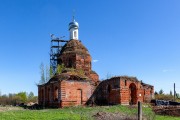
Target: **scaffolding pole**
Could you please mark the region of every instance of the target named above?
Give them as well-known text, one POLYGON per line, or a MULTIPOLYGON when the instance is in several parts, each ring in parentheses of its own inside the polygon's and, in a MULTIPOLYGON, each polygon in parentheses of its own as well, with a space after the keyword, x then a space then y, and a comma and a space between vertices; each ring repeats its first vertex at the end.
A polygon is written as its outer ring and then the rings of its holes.
POLYGON ((51 37, 51 41, 50 54, 50 66, 52 69, 52 73, 55 74, 56 73, 57 65, 57 61, 60 54, 60 52, 63 46, 62 43, 67 42, 69 41, 67 40, 62 40, 59 38, 57 38, 51 37))

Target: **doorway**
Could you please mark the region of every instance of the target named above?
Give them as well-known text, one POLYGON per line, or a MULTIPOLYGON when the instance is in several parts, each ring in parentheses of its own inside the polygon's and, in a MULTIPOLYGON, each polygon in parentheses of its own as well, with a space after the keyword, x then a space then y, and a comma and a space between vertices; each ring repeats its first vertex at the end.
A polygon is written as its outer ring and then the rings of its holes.
POLYGON ((129 87, 129 99, 130 97, 129 102, 130 105, 135 104, 137 104, 137 94, 136 85, 133 83, 131 83, 129 87))
POLYGON ((77 89, 77 105, 82 105, 82 89, 77 89))

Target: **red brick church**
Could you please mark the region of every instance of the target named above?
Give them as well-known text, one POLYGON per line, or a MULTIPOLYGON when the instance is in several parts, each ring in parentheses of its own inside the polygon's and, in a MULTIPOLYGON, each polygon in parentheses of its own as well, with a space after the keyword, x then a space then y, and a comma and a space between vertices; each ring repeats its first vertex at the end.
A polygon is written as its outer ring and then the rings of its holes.
POLYGON ((69 22, 70 39, 62 48, 58 56, 57 61, 58 65, 63 66, 61 73, 56 73, 48 82, 44 84, 38 85, 38 100, 39 104, 45 107, 57 107, 59 108, 67 106, 73 106, 89 104, 89 105, 94 104, 98 105, 119 104, 135 104, 139 101, 146 102, 150 101, 153 97, 154 93, 154 87, 150 85, 143 83, 136 78, 124 76, 114 77, 110 79, 99 81, 99 77, 97 73, 91 69, 91 65, 92 59, 86 47, 79 40, 78 35, 78 31, 79 25, 74 19, 70 24, 69 22))

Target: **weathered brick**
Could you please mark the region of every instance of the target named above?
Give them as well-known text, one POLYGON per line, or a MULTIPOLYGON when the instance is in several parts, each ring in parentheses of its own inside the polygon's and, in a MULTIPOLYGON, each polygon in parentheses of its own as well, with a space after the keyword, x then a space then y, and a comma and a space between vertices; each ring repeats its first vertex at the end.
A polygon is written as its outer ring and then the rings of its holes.
POLYGON ((87 104, 107 105, 110 104, 126 104, 124 105, 133 104, 137 104, 138 101, 144 102, 148 102, 153 98, 154 94, 154 87, 150 85, 142 83, 142 82, 137 80, 135 77, 120 76, 118 77, 114 77, 110 79, 102 81, 96 89, 92 96, 91 97, 88 101, 87 104), (115 90, 116 89, 118 90, 115 90))
POLYGON ((91 70, 91 57, 87 49, 83 46, 81 42, 77 40, 70 40, 62 49, 59 55, 58 60, 58 64, 64 64, 66 68, 72 69, 76 71, 63 71, 63 73, 56 75, 52 78, 45 84, 38 86, 38 98, 39 104, 48 107, 60 107, 58 108, 69 106, 73 106, 89 104, 91 105, 95 104, 99 105, 120 104, 126 105, 131 104, 137 104, 138 101, 145 102, 149 102, 153 98, 154 94, 154 87, 150 85, 141 82, 134 77, 130 77, 124 76, 115 77, 100 82, 99 77, 97 73, 91 70), (83 70, 83 75, 77 72, 82 72, 83 70))

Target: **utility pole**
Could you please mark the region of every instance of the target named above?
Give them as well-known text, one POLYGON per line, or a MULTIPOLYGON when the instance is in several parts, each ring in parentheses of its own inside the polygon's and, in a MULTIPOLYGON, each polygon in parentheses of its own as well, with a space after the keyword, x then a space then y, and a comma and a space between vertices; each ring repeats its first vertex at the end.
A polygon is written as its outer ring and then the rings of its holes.
POLYGON ((176 95, 175 86, 175 82, 174 84, 174 101, 175 103, 176 95))

